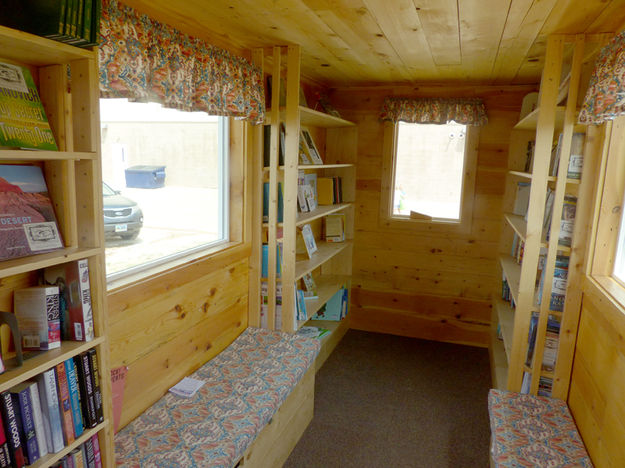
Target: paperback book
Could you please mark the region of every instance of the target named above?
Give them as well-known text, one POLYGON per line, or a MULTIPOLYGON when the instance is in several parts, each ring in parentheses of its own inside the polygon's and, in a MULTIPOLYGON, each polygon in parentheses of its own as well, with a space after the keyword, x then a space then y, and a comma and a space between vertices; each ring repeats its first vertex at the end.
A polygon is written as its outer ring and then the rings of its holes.
POLYGON ((57 286, 38 286, 14 291, 14 313, 16 317, 22 340, 22 348, 32 350, 47 350, 61 347, 59 305, 59 292, 57 286))
POLYGON ((37 166, 0 164, 0 260, 47 252, 62 248, 63 245, 57 224, 53 206, 41 168, 37 166))
POLYGON ((306 224, 301 228, 301 233, 303 238, 307 253, 309 258, 312 258, 313 253, 314 253, 318 250, 312 230, 310 224, 306 224))

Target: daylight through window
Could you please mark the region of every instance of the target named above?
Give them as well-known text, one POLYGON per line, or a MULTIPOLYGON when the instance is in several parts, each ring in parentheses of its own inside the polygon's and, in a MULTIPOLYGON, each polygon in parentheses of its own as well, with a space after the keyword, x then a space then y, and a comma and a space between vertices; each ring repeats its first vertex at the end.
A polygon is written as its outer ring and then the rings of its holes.
POLYGON ((184 112, 173 109, 166 109, 155 103, 131 103, 124 99, 101 99, 101 117, 104 225, 105 229, 107 278, 111 279, 170 260, 227 240, 228 135, 227 118, 210 116, 202 112, 184 112))
POLYGON ((396 150, 394 165, 393 196, 393 216, 409 216, 411 211, 434 218, 459 221, 463 186, 463 176, 466 142, 466 126, 453 123, 442 125, 405 123, 400 121, 397 125, 396 150))

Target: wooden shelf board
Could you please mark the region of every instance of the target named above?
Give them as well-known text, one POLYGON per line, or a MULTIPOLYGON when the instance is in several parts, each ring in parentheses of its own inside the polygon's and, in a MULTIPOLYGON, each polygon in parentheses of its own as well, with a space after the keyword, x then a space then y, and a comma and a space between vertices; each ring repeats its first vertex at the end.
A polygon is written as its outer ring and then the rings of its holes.
MULTIPOLYGON (((319 311, 324 304, 345 284, 350 280, 350 276, 346 275, 321 275, 316 279, 318 299, 310 299, 305 301, 306 305, 306 311, 309 318, 319 311)), ((298 328, 305 324, 306 320, 298 322, 298 328)))
MULTIPOLYGON (((300 122, 301 126, 310 126, 326 128, 351 127, 356 125, 354 123, 341 118, 335 117, 325 113, 308 108, 304 106, 299 106, 300 122)), ((271 124, 271 109, 266 109, 265 114, 265 124, 271 124)), ((285 110, 281 107, 280 112, 280 120, 284 121, 285 110)))
POLYGON ((46 467, 50 466, 62 458, 70 453, 70 452, 84 443, 94 435, 103 429, 110 423, 106 419, 103 423, 99 424, 93 428, 85 429, 82 435, 70 444, 66 446, 60 451, 56 453, 50 453, 38 460, 33 464, 27 466, 31 467, 46 467))
MULTIPOLYGON (((517 123, 513 128, 516 130, 535 130, 537 126, 538 117, 539 113, 539 108, 537 108, 531 112, 517 123)), ((556 116, 555 129, 562 128, 564 122, 565 106, 556 106, 556 116)))
POLYGON ((521 271, 521 265, 517 264, 515 260, 511 256, 507 255, 501 255, 500 258, 500 263, 504 273, 507 279, 511 294, 515 302, 518 302, 519 285, 520 281, 521 271))
MULTIPOLYGON (((33 357, 24 360, 22 366, 6 370, 0 377, 0 393, 19 383, 29 379, 47 370, 60 363, 100 344, 104 343, 105 337, 98 337, 88 342, 80 341, 61 341, 61 347, 47 351, 43 351, 33 357)), ((29 354, 29 351, 24 352, 29 354)))
POLYGON ((298 170, 313 169, 317 170, 318 169, 325 169, 342 168, 353 167, 355 164, 347 163, 339 163, 335 164, 302 164, 298 165, 298 170))
POLYGON ((345 249, 352 245, 352 240, 339 243, 335 243, 317 242, 318 251, 314 253, 312 258, 308 259, 305 254, 302 256, 297 255, 302 259, 296 261, 295 270, 295 280, 299 279, 316 268, 320 266, 345 249))
POLYGON ((31 271, 37 270, 51 266, 81 259, 103 253, 104 248, 66 248, 51 252, 13 259, 5 260, 0 262, 0 278, 4 278, 10 276, 31 271))
POLYGON ((316 359, 315 364, 316 371, 318 371, 346 333, 349 328, 348 318, 345 318, 340 321, 331 321, 311 320, 307 322, 307 325, 321 327, 330 330, 330 333, 321 338, 321 349, 316 359))
POLYGON ((317 207, 317 209, 312 212, 298 213, 298 218, 296 222, 296 227, 311 221, 328 215, 337 212, 344 210, 352 205, 352 203, 342 203, 335 205, 322 205, 317 207))
POLYGON ((514 328, 514 311, 509 303, 497 297, 494 301, 494 306, 496 310, 501 332, 503 339, 503 343, 508 363, 509 361, 511 353, 514 328))
POLYGON ((527 172, 517 171, 511 170, 510 169, 509 174, 520 177, 530 179, 532 179, 532 174, 527 172))
POLYGON ((37 66, 43 66, 69 62, 73 60, 82 59, 93 59, 97 58, 95 53, 87 49, 78 48, 73 46, 2 26, 0 26, 0 57, 4 59, 9 59, 21 63, 25 63, 37 66))
POLYGON ((527 228, 527 223, 523 216, 510 213, 505 213, 504 218, 521 239, 523 241, 525 241, 527 228))
POLYGON ((94 160, 99 156, 94 152, 77 152, 51 151, 9 149, 7 150, 0 150, 0 160, 31 160, 35 161, 74 160, 94 160))

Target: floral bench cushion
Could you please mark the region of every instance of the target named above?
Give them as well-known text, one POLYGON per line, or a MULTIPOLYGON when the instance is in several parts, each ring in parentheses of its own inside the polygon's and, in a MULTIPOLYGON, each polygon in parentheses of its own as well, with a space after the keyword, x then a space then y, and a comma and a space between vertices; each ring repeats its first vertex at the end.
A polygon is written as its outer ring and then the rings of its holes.
POLYGON ((565 467, 593 467, 565 401, 556 399, 491 389, 489 393, 488 402, 492 439, 491 452, 496 467, 548 467, 552 468, 565 467))
POLYGON ((320 348, 319 340, 305 338, 290 334, 248 327, 233 343, 190 376, 206 382, 193 397, 186 399, 168 393, 133 421, 115 436, 116 465, 126 467, 231 467, 238 461, 272 417, 315 360, 320 348))

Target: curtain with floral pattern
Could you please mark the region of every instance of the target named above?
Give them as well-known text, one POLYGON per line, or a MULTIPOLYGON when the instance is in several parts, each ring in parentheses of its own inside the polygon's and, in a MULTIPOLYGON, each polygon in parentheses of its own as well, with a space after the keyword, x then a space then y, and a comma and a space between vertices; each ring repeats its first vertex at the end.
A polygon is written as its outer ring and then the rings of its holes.
POLYGON ((579 123, 588 124, 599 124, 625 114, 625 31, 613 38, 611 42, 602 49, 596 61, 595 66, 579 117, 579 123))
POLYGON ((411 123, 445 124, 453 121, 459 124, 478 126, 486 125, 488 121, 485 107, 482 99, 476 98, 398 98, 390 97, 385 99, 380 115, 381 120, 397 122, 401 121, 411 123))
POLYGON ((261 70, 251 64, 245 59, 208 44, 202 40, 182 33, 170 26, 158 22, 115 0, 102 0, 101 42, 99 47, 100 69, 100 94, 106 98, 127 98, 132 101, 145 102, 150 101, 159 102, 165 107, 189 111, 204 111, 212 115, 229 116, 244 118, 253 123, 262 123, 265 111, 263 82, 261 70))

